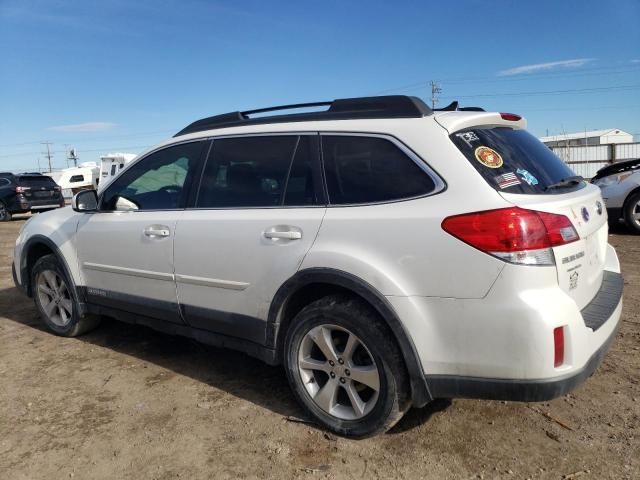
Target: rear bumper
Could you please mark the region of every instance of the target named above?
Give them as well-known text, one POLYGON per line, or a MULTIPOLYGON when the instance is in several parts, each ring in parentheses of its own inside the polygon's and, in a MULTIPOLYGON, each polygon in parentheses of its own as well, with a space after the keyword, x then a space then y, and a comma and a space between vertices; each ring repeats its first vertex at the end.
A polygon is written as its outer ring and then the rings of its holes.
POLYGON ((534 380, 500 379, 441 375, 425 376, 432 398, 465 398, 535 402, 550 400, 564 395, 573 390, 591 376, 600 365, 611 346, 616 336, 619 327, 619 323, 599 349, 593 354, 582 368, 569 374, 550 379, 534 380))

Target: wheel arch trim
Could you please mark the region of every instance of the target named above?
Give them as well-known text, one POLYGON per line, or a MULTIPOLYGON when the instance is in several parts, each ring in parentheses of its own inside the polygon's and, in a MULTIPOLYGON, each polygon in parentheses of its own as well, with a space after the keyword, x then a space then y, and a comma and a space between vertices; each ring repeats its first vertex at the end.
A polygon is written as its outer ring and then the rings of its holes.
POLYGON ((20 277, 23 289, 29 298, 33 296, 31 281, 31 273, 29 270, 28 259, 30 250, 38 245, 43 245, 50 249, 60 262, 71 287, 72 293, 74 300, 78 306, 78 313, 82 316, 87 311, 84 299, 79 297, 79 293, 70 269, 64 256, 56 244, 49 238, 43 235, 37 234, 30 237, 25 243, 22 249, 22 253, 20 259, 20 277))
POLYGON ((276 293, 271 303, 268 314, 266 333, 266 347, 275 349, 278 357, 282 358, 282 346, 286 332, 286 325, 283 325, 283 315, 291 298, 303 288, 311 284, 324 284, 348 290, 359 296, 369 303, 378 313, 393 333, 399 345, 410 379, 412 404, 420 408, 433 399, 430 393, 415 345, 400 319, 392 306, 385 297, 367 282, 356 276, 338 269, 314 267, 299 271, 282 285, 276 293))

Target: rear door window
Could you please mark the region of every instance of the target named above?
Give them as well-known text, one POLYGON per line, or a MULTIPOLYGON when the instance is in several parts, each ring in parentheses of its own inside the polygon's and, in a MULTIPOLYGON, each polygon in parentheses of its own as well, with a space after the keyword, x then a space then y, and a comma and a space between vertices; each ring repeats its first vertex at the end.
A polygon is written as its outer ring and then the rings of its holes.
POLYGON ((303 206, 318 204, 317 144, 313 135, 268 135, 267 136, 243 137, 215 139, 203 175, 197 201, 197 208, 233 208, 303 206))
POLYGON ((583 187, 587 184, 581 181, 559 188, 551 186, 575 176, 574 172, 546 146, 535 137, 525 130, 498 127, 486 128, 481 127, 463 130, 449 136, 453 142, 489 185, 499 191, 510 193, 533 194, 553 194, 566 193, 583 187))
POLYGON ((435 183, 429 175, 392 142, 383 138, 352 135, 322 135, 322 151, 330 204, 337 205, 385 202, 422 196, 435 190, 435 183))

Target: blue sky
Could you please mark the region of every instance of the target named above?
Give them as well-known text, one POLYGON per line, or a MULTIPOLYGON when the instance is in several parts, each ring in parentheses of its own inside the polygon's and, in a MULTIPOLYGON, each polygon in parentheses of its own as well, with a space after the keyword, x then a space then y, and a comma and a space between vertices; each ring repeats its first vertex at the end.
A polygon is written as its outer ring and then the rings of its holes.
POLYGON ((91 161, 110 151, 139 152, 169 136, 197 118, 223 112, 281 104, 377 94, 409 94, 429 98, 428 81, 437 80, 441 85, 440 107, 457 98, 462 104, 518 113, 528 117, 530 130, 537 135, 615 127, 640 135, 640 4, 637 0, 603 1, 459 1, 455 2, 259 1, 68 1, 0 0, 0 170, 33 170, 43 161, 41 141, 53 141, 54 167, 65 167, 65 143, 76 148, 82 161, 91 161))

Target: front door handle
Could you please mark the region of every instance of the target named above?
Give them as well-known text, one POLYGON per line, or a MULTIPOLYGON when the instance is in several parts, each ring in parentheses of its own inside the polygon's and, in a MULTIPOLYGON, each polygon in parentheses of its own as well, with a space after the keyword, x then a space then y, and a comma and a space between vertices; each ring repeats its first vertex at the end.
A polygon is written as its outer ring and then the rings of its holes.
POLYGON ((278 239, 297 240, 302 238, 302 232, 296 229, 288 229, 286 230, 282 229, 278 229, 278 226, 264 232, 264 237, 270 239, 278 239))
POLYGON ((144 228, 144 235, 148 237, 158 237, 162 238, 170 236, 170 230, 168 226, 160 225, 152 225, 144 228))

